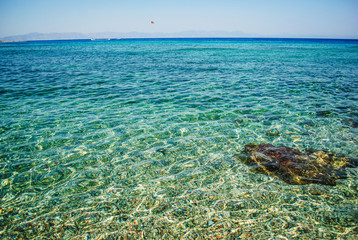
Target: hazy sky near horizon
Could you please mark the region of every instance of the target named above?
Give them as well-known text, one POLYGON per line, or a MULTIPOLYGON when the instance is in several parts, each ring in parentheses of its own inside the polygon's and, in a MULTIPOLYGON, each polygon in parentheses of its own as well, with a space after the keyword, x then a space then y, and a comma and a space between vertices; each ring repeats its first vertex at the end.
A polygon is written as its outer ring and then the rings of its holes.
POLYGON ((59 32, 77 32, 84 33, 107 32, 129 32, 133 31, 149 33, 158 32, 177 32, 194 30, 203 31, 239 31, 267 36, 308 37, 351 37, 358 38, 358 0, 149 0, 56 0, 0 0, 0 37, 38 32, 44 33, 59 32), (155 23, 151 24, 152 19, 155 23))

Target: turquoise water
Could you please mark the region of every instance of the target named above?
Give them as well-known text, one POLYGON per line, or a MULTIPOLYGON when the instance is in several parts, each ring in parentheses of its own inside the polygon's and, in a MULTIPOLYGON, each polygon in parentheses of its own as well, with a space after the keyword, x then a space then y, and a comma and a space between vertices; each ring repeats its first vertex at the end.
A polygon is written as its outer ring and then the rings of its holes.
POLYGON ((308 148, 328 150, 357 159, 358 127, 358 41, 337 40, 258 39, 129 39, 110 41, 53 41, 0 44, 0 238, 6 239, 263 239, 356 239, 358 235, 358 169, 347 169, 348 179, 338 180, 337 186, 309 185, 290 185, 275 178, 250 172, 248 167, 233 157, 248 143, 268 143, 296 148, 302 151, 308 148))

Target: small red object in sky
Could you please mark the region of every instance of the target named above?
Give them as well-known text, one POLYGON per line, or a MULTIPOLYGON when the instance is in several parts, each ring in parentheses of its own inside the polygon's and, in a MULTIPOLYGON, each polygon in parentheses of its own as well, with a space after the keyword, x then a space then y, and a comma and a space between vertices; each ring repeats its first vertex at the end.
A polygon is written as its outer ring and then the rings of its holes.
POLYGON ((154 21, 151 21, 151 24, 154 24, 154 21))

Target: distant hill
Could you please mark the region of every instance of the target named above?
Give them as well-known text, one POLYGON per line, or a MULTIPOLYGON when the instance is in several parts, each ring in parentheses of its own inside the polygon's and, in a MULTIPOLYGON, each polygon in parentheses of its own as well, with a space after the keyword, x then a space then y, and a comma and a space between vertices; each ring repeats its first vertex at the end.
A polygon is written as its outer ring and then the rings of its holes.
POLYGON ((222 31, 183 31, 185 32, 169 33, 150 33, 130 32, 126 33, 108 32, 93 33, 87 34, 73 32, 69 33, 31 33, 23 35, 10 36, 6 37, 0 38, 1 41, 20 41, 43 40, 53 40, 76 39, 80 39, 103 38, 168 38, 191 37, 257 37, 258 35, 244 33, 239 31, 232 32, 222 31))
POLYGON ((22 41, 41 40, 53 40, 72 39, 84 39, 88 38, 88 35, 79 33, 28 33, 30 34, 12 36, 6 37, 1 38, 0 40, 5 41, 22 41))

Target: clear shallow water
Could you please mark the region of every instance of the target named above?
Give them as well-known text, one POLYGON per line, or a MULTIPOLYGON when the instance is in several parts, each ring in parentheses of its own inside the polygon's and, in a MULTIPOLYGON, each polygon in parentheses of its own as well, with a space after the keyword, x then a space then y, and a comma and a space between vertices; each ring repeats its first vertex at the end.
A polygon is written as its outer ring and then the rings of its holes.
POLYGON ((314 238, 335 239, 356 239, 358 234, 358 169, 348 169, 348 179, 338 181, 337 186, 308 185, 300 186, 289 185, 275 178, 249 172, 247 167, 233 157, 248 143, 269 143, 297 148, 302 151, 307 148, 323 149, 357 158, 358 92, 358 41, 259 39, 173 39, 167 40, 67 41, 16 43, 0 44, 0 236, 4 239, 115 239, 121 237, 155 239, 310 239, 314 238))

